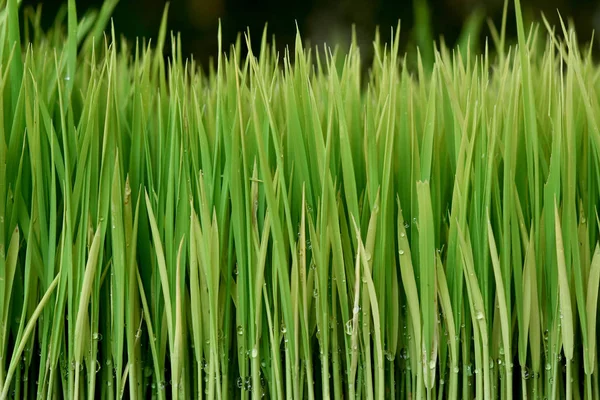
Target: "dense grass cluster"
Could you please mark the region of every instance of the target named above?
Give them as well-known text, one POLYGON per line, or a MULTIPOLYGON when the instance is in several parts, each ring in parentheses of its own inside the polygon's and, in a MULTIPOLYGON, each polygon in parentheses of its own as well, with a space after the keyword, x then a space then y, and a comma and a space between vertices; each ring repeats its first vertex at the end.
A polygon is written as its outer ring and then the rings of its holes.
POLYGON ((66 29, 41 33, 38 13, 29 13, 20 32, 17 0, 0 7, 0 398, 147 398, 272 399, 495 398, 599 398, 597 303, 600 274, 598 203, 600 199, 600 71, 587 52, 580 54, 572 30, 562 27, 564 38, 559 40, 550 29, 524 29, 517 0, 518 46, 506 47, 502 31, 494 37, 494 56, 439 48, 431 65, 416 59, 414 74, 398 51, 398 31, 386 46, 378 37, 369 76, 363 76, 359 49, 352 47, 347 54, 309 51, 298 38, 295 48, 279 56, 264 38, 259 54, 241 58, 242 43, 219 55, 215 69, 203 74, 191 60, 183 60, 177 38, 172 39, 174 56, 165 62, 161 54, 167 36, 164 21, 157 44, 112 42, 101 35, 115 2, 108 3, 95 18, 76 19, 74 0, 69 1, 66 29))

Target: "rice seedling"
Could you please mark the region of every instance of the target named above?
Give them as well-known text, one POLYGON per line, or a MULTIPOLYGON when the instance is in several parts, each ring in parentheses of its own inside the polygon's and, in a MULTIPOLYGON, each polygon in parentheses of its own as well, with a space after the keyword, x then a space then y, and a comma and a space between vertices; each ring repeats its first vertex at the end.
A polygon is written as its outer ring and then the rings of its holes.
POLYGON ((293 399, 476 398, 591 399, 600 397, 596 340, 600 262, 598 203, 600 199, 599 69, 593 62, 590 49, 579 48, 573 27, 562 24, 560 37, 548 23, 526 27, 516 0, 518 44, 507 46, 503 25, 482 54, 440 45, 411 60, 399 53, 399 28, 386 41, 377 34, 369 76, 363 76, 360 50, 353 44, 347 53, 305 47, 299 35, 293 48, 279 55, 263 33, 259 54, 252 52, 248 33, 228 50, 221 45, 215 67, 205 72, 181 53, 180 38, 166 31, 166 10, 156 44, 141 39, 132 44, 102 35, 116 2, 108 1, 98 14, 78 18, 74 0, 68 0, 67 17, 48 32, 41 32, 38 10, 19 22, 18 0, 0 1, 0 398, 125 398, 293 399), (165 61, 161 51, 170 39, 174 55, 165 61))

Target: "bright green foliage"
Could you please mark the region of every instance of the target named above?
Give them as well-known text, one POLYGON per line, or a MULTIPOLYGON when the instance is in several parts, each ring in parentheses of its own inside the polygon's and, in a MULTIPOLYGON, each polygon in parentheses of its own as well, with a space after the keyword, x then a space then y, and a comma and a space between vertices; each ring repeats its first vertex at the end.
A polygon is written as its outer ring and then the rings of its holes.
POLYGON ((352 45, 347 54, 305 50, 300 38, 286 54, 277 54, 264 35, 260 53, 241 58, 242 43, 219 52, 216 68, 202 74, 193 60, 182 60, 179 38, 171 37, 173 56, 165 61, 161 53, 167 39, 165 17, 156 46, 140 41, 133 46, 100 38, 115 2, 109 1, 98 15, 77 19, 74 0, 68 2, 65 26, 41 33, 38 13, 30 12, 20 30, 17 0, 7 0, 0 10, 0 398, 93 398, 326 399, 599 398, 597 328, 600 257, 598 205, 600 193, 600 69, 592 63, 590 52, 580 53, 573 31, 562 26, 564 38, 525 29, 517 0, 518 46, 505 47, 504 27, 494 33, 495 55, 433 48, 409 63, 417 68, 413 74, 398 49, 399 31, 393 33, 386 47, 378 36, 369 76, 364 78, 359 49, 352 45))

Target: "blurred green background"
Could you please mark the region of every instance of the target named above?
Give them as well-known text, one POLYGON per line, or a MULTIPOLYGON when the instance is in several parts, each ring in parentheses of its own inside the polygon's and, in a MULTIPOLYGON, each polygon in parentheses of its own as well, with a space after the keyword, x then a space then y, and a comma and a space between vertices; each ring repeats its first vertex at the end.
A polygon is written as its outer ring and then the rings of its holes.
MULTIPOLYGON (((477 17, 470 19, 478 28, 480 39, 489 36, 488 19, 500 26, 504 0, 284 0, 172 0, 170 4, 168 29, 181 32, 183 51, 205 65, 217 52, 216 31, 221 19, 224 44, 233 43, 238 33, 250 28, 254 45, 257 49, 263 28, 267 22, 269 33, 276 36, 278 48, 293 43, 297 23, 304 39, 311 43, 348 44, 354 24, 361 49, 368 60, 373 36, 378 25, 383 37, 387 39, 390 27, 395 27, 401 19, 401 47, 413 43, 422 19, 415 19, 415 5, 427 8, 435 40, 442 36, 448 45, 455 44, 467 19, 475 13, 477 17)), ((557 10, 566 18, 573 18, 581 42, 589 42, 593 30, 600 27, 600 2, 596 0, 521 0, 526 16, 530 21, 544 13, 552 23, 558 23, 557 10)), ((139 35, 151 39, 156 36, 165 4, 164 0, 120 0, 113 13, 117 33, 132 39, 139 35)), ((43 26, 50 26, 61 6, 67 0, 23 0, 25 6, 42 6, 43 26)), ((79 15, 91 8, 100 9, 103 0, 76 1, 79 15)), ((513 0, 509 0, 507 34, 509 39, 515 35, 513 0)))

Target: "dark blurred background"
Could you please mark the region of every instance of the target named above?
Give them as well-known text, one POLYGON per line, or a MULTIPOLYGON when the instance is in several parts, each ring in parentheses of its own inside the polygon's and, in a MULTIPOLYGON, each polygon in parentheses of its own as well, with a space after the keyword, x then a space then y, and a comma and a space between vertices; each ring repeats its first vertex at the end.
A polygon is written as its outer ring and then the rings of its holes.
MULTIPOLYGON (((344 45, 350 40, 353 23, 362 50, 369 52, 377 25, 385 38, 389 37, 390 27, 395 27, 401 19, 401 47, 410 43, 415 21, 414 2, 422 0, 188 0, 171 0, 168 23, 170 30, 182 32, 182 49, 187 56, 191 54, 205 66, 216 53, 218 20, 222 23, 223 40, 225 45, 234 42, 238 33, 249 28, 252 34, 253 47, 258 48, 264 25, 268 22, 268 32, 276 36, 278 48, 294 43, 297 23, 303 38, 313 44, 327 43, 344 45)), ((464 23, 473 12, 480 12, 500 27, 503 0, 425 0, 429 8, 434 38, 443 37, 448 45, 453 45, 459 36, 464 23)), ((552 23, 558 23, 557 8, 563 17, 573 19, 580 39, 589 42, 593 30, 600 27, 600 0, 521 0, 525 15, 530 18, 538 18, 543 12, 552 23)), ((117 33, 132 39, 138 36, 153 38, 157 35, 161 18, 166 2, 162 0, 120 0, 113 13, 117 33)), ((43 26, 50 26, 59 8, 67 0, 23 0, 25 6, 42 5, 43 26)), ((103 0, 76 1, 79 17, 90 7, 99 9, 103 0)), ((507 34, 509 38, 515 36, 513 0, 509 0, 507 34)), ((480 37, 490 36, 487 23, 483 22, 480 37)))

